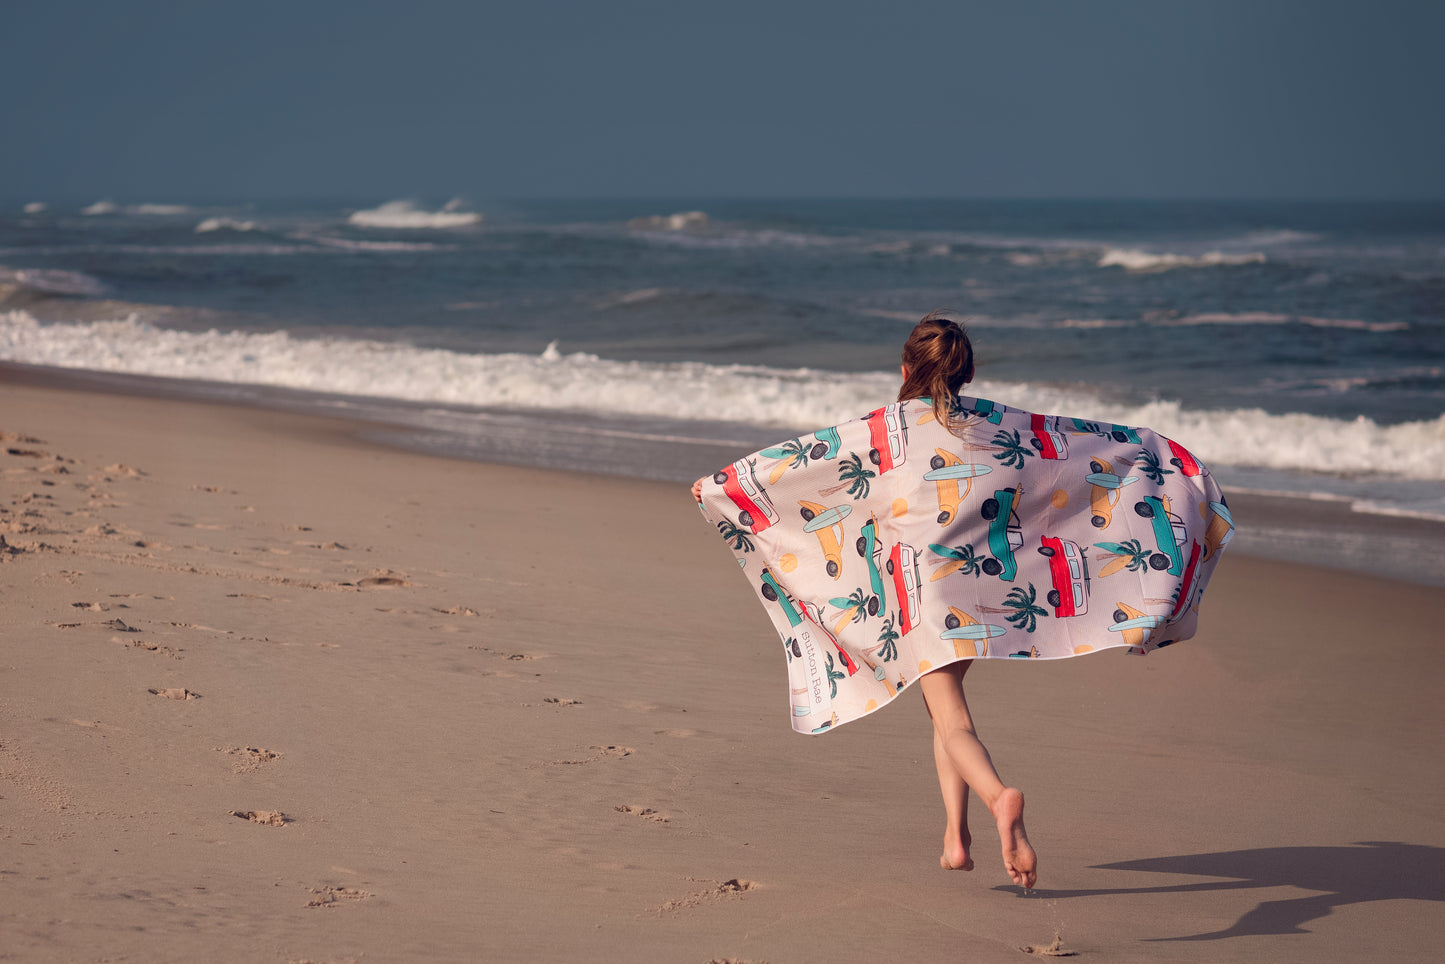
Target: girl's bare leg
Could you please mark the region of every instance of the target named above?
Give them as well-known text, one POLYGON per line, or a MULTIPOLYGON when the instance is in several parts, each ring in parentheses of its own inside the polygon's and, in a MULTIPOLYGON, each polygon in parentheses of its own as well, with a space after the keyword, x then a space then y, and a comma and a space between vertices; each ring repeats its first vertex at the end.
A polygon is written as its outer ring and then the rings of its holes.
MULTIPOLYGON (((999 831, 1005 867, 1014 882, 1027 888, 1036 882, 1037 857, 1027 838, 1023 821, 1024 798, 1019 790, 1005 786, 998 775, 987 750, 978 739, 961 684, 969 663, 960 662, 926 673, 919 682, 934 726, 935 740, 959 779, 978 794, 995 819, 999 831)), ((948 808, 950 788, 940 768, 940 785, 948 808)))
POLYGON ((940 864, 944 869, 970 871, 975 867, 969 852, 971 837, 967 823, 968 786, 959 775, 948 758, 941 739, 935 731, 933 742, 934 758, 946 813, 946 824, 940 864))

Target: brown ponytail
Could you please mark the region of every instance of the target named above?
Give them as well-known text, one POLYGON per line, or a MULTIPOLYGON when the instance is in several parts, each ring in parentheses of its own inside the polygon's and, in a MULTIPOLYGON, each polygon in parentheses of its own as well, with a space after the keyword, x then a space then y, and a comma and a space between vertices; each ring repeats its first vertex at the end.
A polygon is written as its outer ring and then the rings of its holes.
POLYGON ((908 373, 898 395, 898 401, 927 397, 931 399, 935 417, 946 427, 952 428, 949 414, 952 396, 974 376, 973 349, 965 331, 960 325, 934 312, 925 317, 916 325, 903 347, 902 362, 908 373))

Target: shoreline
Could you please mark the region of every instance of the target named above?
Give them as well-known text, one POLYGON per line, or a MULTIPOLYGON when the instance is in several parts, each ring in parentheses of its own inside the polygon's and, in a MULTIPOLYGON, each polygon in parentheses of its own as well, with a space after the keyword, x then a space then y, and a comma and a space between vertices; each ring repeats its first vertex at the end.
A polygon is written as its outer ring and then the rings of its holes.
MULTIPOLYGON (((600 418, 579 414, 446 407, 430 403, 334 395, 299 390, 0 362, 0 383, 239 406, 256 410, 318 415, 350 421, 355 438, 397 450, 473 462, 685 484, 786 435, 786 430, 733 423, 670 422, 654 418, 600 418)), ((1232 552, 1285 562, 1299 562, 1430 586, 1445 586, 1445 519, 1359 510, 1346 498, 1237 489, 1223 486, 1239 525, 1232 552)))
POLYGON ((914 698, 816 740, 788 732, 786 675, 776 636, 725 552, 677 484, 486 464, 414 454, 358 436, 353 421, 257 408, 0 381, 5 552, 0 558, 0 837, 9 853, 4 953, 26 960, 197 960, 225 945, 244 961, 393 959, 830 961, 843 959, 1006 960, 1051 941, 1114 961, 1157 961, 1159 939, 1180 962, 1424 955, 1437 945, 1445 773, 1421 764, 1445 753, 1433 692, 1445 655, 1429 643, 1445 616, 1438 591, 1368 576, 1229 555, 1213 578, 1197 638, 1140 659, 1105 653, 1037 665, 981 665, 969 676, 970 702, 1005 777, 1028 794, 1030 835, 1041 856, 1041 889, 1025 896, 1004 877, 986 815, 975 805, 975 872, 938 870, 941 819, 924 707, 914 698))

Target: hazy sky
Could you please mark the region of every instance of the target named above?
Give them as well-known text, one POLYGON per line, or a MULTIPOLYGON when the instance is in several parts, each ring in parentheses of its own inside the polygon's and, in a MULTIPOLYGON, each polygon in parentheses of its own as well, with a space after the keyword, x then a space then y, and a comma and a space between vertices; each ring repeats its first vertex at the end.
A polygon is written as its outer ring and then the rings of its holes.
POLYGON ((822 0, 441 2, 129 0, 123 3, 7 0, 0 28, 0 198, 139 201, 284 198, 620 196, 1445 197, 1445 55, 1445 3, 1305 0, 944 0, 937 2, 822 0))

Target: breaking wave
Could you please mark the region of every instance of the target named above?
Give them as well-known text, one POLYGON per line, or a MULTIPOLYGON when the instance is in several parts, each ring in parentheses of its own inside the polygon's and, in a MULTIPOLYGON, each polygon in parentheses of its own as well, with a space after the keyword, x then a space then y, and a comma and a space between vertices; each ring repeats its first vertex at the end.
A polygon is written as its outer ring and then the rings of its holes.
MULTIPOLYGON (((757 366, 617 361, 582 353, 563 354, 554 343, 541 354, 472 354, 383 342, 330 337, 302 339, 283 332, 188 332, 158 328, 132 317, 118 321, 44 324, 22 310, 0 314, 0 359, 31 364, 281 387, 330 393, 451 404, 743 422, 800 432, 854 417, 891 399, 897 387, 896 373, 842 373, 757 366)), ((1147 425, 1183 443, 1209 464, 1319 473, 1392 475, 1421 480, 1445 480, 1445 418, 1383 426, 1363 417, 1350 421, 1303 414, 1272 415, 1258 409, 1198 412, 1170 400, 1126 406, 1080 390, 982 380, 969 387, 972 393, 1032 411, 1058 413, 1126 425, 1147 425)))
POLYGON ((210 217, 199 222, 194 229, 196 233, 207 233, 222 230, 229 230, 243 232, 256 230, 257 226, 255 222, 248 220, 244 221, 226 217, 210 217))
POLYGON ((1187 255, 1167 253, 1152 253, 1137 249, 1108 248, 1099 259, 1096 266, 1103 267, 1119 266, 1134 272, 1156 272, 1185 267, 1214 267, 1266 263, 1266 256, 1259 252, 1235 253, 1212 251, 1197 255, 1187 255))
POLYGON ((399 200, 385 203, 373 209, 354 211, 347 220, 350 224, 362 227, 377 228, 421 229, 452 228, 477 224, 483 220, 483 214, 460 210, 461 203, 455 199, 438 211, 428 211, 417 208, 411 201, 399 200))
POLYGON ((81 272, 56 269, 14 269, 0 266, 0 285, 13 285, 45 294, 81 297, 100 297, 109 293, 109 287, 99 280, 81 272))

